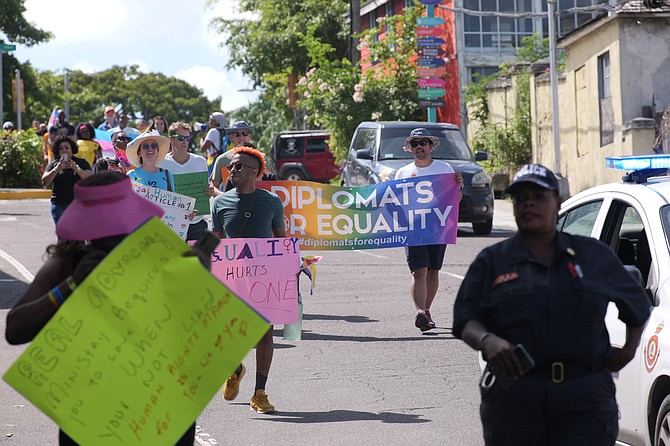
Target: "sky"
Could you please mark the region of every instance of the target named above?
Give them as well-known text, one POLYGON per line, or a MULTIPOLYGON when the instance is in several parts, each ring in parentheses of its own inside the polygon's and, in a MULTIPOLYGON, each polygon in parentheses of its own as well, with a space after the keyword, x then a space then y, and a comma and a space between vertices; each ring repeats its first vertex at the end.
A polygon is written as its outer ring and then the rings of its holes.
POLYGON ((230 17, 237 8, 237 0, 219 0, 213 7, 206 9, 206 0, 109 0, 105 1, 65 0, 55 3, 49 0, 25 0, 25 18, 41 29, 51 32, 54 36, 49 42, 30 47, 18 44, 13 54, 21 62, 29 61, 35 68, 63 73, 66 68, 91 73, 102 71, 116 65, 138 65, 143 73, 156 72, 181 79, 201 89, 210 100, 222 96, 221 111, 228 112, 256 100, 257 93, 237 91, 251 89, 251 81, 242 75, 240 69, 230 70, 224 68, 229 59, 227 48, 219 46, 224 39, 208 26, 213 17, 230 17))

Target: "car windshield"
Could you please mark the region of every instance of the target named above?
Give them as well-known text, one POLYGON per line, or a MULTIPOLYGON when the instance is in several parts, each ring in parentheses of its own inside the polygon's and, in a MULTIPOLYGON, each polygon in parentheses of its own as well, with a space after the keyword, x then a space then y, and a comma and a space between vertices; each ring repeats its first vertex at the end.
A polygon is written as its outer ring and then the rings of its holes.
MULTIPOLYGON (((432 135, 439 138, 439 147, 431 153, 431 158, 436 159, 459 160, 472 161, 473 157, 462 136, 458 130, 454 129, 429 129, 432 135)), ((403 128, 383 128, 381 131, 381 142, 378 160, 399 159, 413 159, 413 154, 403 149, 405 140, 409 134, 410 130, 403 128)))

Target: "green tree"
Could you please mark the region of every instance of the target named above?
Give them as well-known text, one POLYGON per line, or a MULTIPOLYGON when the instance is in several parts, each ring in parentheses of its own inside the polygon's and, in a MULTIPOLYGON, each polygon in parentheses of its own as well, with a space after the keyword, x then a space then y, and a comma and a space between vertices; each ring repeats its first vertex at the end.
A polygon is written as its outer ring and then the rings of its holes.
POLYGON ((293 115, 291 110, 283 103, 276 101, 271 95, 265 94, 261 94, 260 98, 256 101, 238 109, 232 112, 230 118, 232 120, 244 120, 255 126, 254 137, 254 144, 265 153, 269 155, 270 148, 274 137, 277 133, 291 128, 293 121, 293 115))
MULTIPOLYGON (((229 50, 230 58, 227 64, 228 69, 238 68, 253 81, 254 86, 269 87, 268 83, 276 86, 276 79, 272 79, 273 75, 281 74, 284 84, 288 73, 304 74, 309 69, 311 61, 307 48, 310 41, 314 39, 328 43, 331 50, 329 60, 337 60, 345 57, 348 41, 348 29, 344 19, 344 13, 348 11, 349 2, 345 0, 239 0, 239 10, 229 14, 235 18, 217 17, 211 21, 211 26, 224 36, 224 44, 229 50)), ((210 0, 211 5, 219 0, 210 0)))
POLYGON ((182 80, 157 73, 142 73, 137 66, 114 66, 101 72, 90 74, 75 70, 69 73, 70 82, 67 97, 64 91, 64 74, 45 71, 34 70, 29 66, 25 66, 26 80, 26 107, 29 115, 44 121, 55 106, 63 108, 66 100, 70 100, 70 121, 74 124, 90 120, 96 124, 101 122, 105 106, 122 104, 131 119, 148 118, 161 114, 170 122, 181 120, 192 124, 196 120, 205 121, 211 112, 220 108, 221 97, 210 101, 201 90, 182 80))
POLYGON ((331 131, 330 145, 339 159, 346 158, 350 141, 357 126, 362 120, 425 120, 425 112, 418 107, 417 90, 417 69, 413 59, 416 55, 415 24, 423 9, 414 7, 404 9, 404 14, 381 19, 378 26, 363 33, 361 37, 361 47, 369 51, 369 58, 360 64, 372 61, 373 65, 363 71, 361 65, 353 66, 346 58, 332 62, 325 60, 326 49, 322 41, 312 41, 309 46, 314 65, 299 82, 300 105, 306 109, 307 119, 312 124, 331 131), (376 39, 381 30, 387 30, 385 39, 376 39))
MULTIPOLYGON (((47 31, 42 30, 36 27, 25 19, 24 14, 26 10, 24 4, 26 0, 3 0, 0 9, 0 36, 5 35, 7 42, 0 37, 0 43, 18 43, 28 46, 32 46, 43 42, 47 42, 53 35, 47 31)), ((3 71, 2 75, 3 83, 0 94, 3 94, 3 109, 5 119, 16 120, 16 115, 13 111, 12 103, 13 103, 11 83, 16 69, 21 69, 22 75, 27 68, 20 64, 18 60, 10 53, 3 56, 3 71)), ((27 91, 30 83, 27 79, 24 79, 24 87, 27 91)), ((28 108, 28 102, 25 107, 28 108)))
MULTIPOLYGON (((465 90, 465 100, 471 110, 470 119, 479 123, 480 127, 471 142, 473 149, 489 152, 489 161, 483 163, 489 171, 508 166, 527 163, 531 157, 532 144, 531 127, 530 80, 529 74, 515 69, 511 66, 504 64, 500 66, 500 71, 489 76, 479 78, 477 82, 468 85, 465 90), (508 106, 508 120, 502 123, 492 123, 489 114, 487 85, 491 82, 503 78, 511 79, 514 84, 516 95, 512 106, 508 106)), ((530 63, 547 58, 549 54, 549 42, 548 38, 543 39, 537 35, 533 35, 522 38, 522 46, 518 51, 518 62, 530 63)))
POLYGON ((17 131, 11 132, 0 131, 0 187, 31 188, 40 187, 40 179, 43 172, 42 147, 42 140, 38 137, 33 129, 20 132, 17 131))

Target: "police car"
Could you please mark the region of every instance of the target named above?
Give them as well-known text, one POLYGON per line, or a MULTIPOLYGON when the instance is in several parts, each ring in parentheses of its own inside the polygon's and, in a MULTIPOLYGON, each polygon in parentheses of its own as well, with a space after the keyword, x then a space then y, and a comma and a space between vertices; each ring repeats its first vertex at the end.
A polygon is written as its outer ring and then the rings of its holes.
MULTIPOLYGON (((650 156, 612 157, 606 159, 606 166, 632 172, 625 175, 622 182, 597 186, 573 196, 563 204, 559 213, 558 229, 568 233, 594 237, 610 246, 618 255, 624 265, 641 283, 647 292, 652 311, 635 358, 615 376, 620 416, 618 445, 670 445, 670 210, 670 155, 652 155, 650 156)), ((612 344, 622 346, 625 342, 625 325, 619 320, 616 307, 611 303, 606 320, 612 344)))

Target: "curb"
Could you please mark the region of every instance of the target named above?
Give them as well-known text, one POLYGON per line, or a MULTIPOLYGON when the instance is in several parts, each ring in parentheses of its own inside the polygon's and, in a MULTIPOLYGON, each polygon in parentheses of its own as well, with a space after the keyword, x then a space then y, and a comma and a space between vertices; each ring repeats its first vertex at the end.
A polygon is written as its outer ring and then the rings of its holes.
POLYGON ((52 193, 51 189, 0 189, 0 200, 10 200, 31 199, 35 199, 50 198, 52 193))

